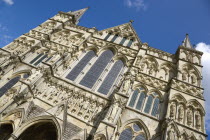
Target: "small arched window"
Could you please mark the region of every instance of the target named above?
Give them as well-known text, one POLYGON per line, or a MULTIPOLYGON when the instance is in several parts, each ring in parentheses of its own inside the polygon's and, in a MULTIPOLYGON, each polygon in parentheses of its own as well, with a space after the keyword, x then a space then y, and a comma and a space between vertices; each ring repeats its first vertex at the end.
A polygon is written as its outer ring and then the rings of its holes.
POLYGON ((74 81, 77 77, 82 71, 89 62, 95 55, 94 51, 89 51, 78 63, 69 73, 66 77, 68 79, 74 81))
POLYGON ((108 51, 104 51, 99 57, 90 69, 83 78, 80 82, 80 84, 86 87, 90 88, 94 87, 93 86, 96 82, 99 77, 104 70, 107 65, 110 61, 114 55, 112 51, 110 50, 106 50, 108 51))
POLYGON ((136 109, 141 110, 145 97, 146 96, 144 92, 141 92, 141 93, 136 106, 136 109))
POLYGON ((0 88, 0 97, 4 94, 12 87, 20 80, 20 76, 17 76, 8 81, 5 85, 0 88))
POLYGON ((140 89, 136 89, 133 94, 130 100, 129 105, 130 107, 134 107, 136 109, 141 110, 142 107, 146 96, 145 91, 145 89, 143 88, 138 88, 140 89))
POLYGON ((48 55, 46 54, 40 53, 42 54, 38 54, 34 59, 29 62, 31 64, 36 66, 40 64, 40 63, 44 61, 47 62, 53 57, 48 57, 48 55))
POLYGON ((136 89, 133 93, 131 98, 129 104, 130 107, 134 107, 134 105, 136 101, 137 97, 139 93, 138 89, 136 89))
POLYGON ((107 94, 111 88, 115 81, 121 71, 121 69, 122 69, 124 65, 122 61, 120 60, 119 60, 115 62, 108 74, 105 79, 101 85, 98 90, 98 92, 105 94, 107 94))

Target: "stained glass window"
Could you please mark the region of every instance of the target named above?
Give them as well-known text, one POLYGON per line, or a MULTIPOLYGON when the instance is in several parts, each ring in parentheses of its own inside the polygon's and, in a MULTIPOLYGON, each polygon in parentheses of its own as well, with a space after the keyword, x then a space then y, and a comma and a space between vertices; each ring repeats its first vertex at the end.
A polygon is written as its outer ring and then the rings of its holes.
POLYGON ((125 37, 124 36, 120 43, 122 45, 123 45, 127 38, 125 37))
POLYGON ((78 63, 69 73, 66 77, 66 78, 71 80, 74 81, 84 68, 88 63, 95 55, 94 51, 91 51, 87 52, 87 53, 78 63))
POLYGON ((133 94, 129 103, 129 106, 132 107, 134 106, 136 100, 139 93, 140 92, 136 89, 133 94))
POLYGON ((119 140, 132 140, 132 136, 133 137, 131 129, 128 128, 124 130, 120 135, 119 140))
POLYGON ((32 64, 40 58, 43 54, 42 53, 37 56, 31 61, 28 63, 32 64))
POLYGON ((160 99, 156 98, 153 105, 152 114, 150 115, 157 116, 159 107, 159 100, 160 99))
POLYGON ((118 60, 118 62, 117 60, 111 69, 103 82, 98 90, 98 92, 102 93, 106 95, 109 91, 115 81, 115 80, 119 74, 124 65, 122 61, 120 60, 118 60))
POLYGON ((149 113, 152 105, 153 98, 154 97, 150 95, 147 100, 146 105, 144 111, 145 113, 149 113))
POLYGON ((141 130, 142 129, 138 126, 140 125, 134 124, 133 125, 134 132, 135 130, 136 132, 141 130))
POLYGON ((111 35, 111 33, 108 33, 106 37, 105 36, 104 40, 108 40, 108 39, 111 35))
POLYGON ((103 52, 96 61, 90 69, 83 78, 80 82, 80 84, 89 88, 92 88, 95 83, 101 74, 104 70, 107 65, 110 61, 114 54, 113 53, 111 50, 106 50, 108 51, 103 52))
POLYGON ((138 100, 136 107, 136 109, 141 110, 145 97, 146 96, 144 92, 141 92, 141 94, 138 100))
POLYGON ((21 76, 16 76, 18 77, 15 77, 7 82, 5 85, 0 88, 0 97, 5 93, 19 81, 20 77, 21 76))

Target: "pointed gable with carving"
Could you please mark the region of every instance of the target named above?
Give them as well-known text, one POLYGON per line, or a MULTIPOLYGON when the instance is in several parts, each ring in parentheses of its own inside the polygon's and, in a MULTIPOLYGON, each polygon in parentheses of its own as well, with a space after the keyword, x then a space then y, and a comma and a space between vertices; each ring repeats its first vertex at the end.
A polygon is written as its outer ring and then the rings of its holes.
POLYGON ((142 43, 133 27, 130 21, 129 23, 127 23, 117 26, 102 30, 98 32, 98 34, 100 38, 110 42, 122 45, 126 47, 129 47, 138 50, 142 43))

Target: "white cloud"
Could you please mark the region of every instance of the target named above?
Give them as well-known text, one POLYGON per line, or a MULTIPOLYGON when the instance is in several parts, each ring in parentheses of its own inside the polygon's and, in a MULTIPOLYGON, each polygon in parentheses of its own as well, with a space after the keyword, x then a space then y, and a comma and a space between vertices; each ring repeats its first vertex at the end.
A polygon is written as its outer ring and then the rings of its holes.
POLYGON ((14 3, 14 1, 12 0, 3 0, 5 3, 9 5, 13 5, 14 3))
POLYGON ((130 8, 136 8, 138 10, 142 9, 145 10, 147 9, 147 7, 144 2, 144 0, 125 0, 125 5, 130 8))
POLYGON ((206 108, 206 128, 209 133, 210 131, 210 84, 209 86, 210 78, 210 43, 209 45, 202 42, 196 45, 196 50, 202 51, 203 53, 201 61, 202 61, 203 69, 202 74, 203 72, 203 79, 202 84, 204 88, 204 96, 206 100, 205 106, 206 108))

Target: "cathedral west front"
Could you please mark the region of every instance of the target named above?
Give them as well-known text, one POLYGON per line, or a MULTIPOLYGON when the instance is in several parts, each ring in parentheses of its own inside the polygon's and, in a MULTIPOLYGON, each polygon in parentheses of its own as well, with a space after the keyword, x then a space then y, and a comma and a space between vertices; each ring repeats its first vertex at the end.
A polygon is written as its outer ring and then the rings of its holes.
POLYGON ((88 8, 86 8, 76 11, 60 12, 40 25, 19 37, 9 44, 0 49, 0 140, 207 140, 205 128, 205 112, 203 90, 201 83, 202 77, 202 67, 201 62, 202 52, 195 50, 191 44, 187 34, 182 43, 174 54, 168 53, 152 47, 147 43, 143 43, 139 38, 133 27, 131 22, 117 26, 102 30, 98 30, 95 28, 87 28, 78 25, 80 19, 88 8))

